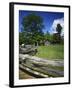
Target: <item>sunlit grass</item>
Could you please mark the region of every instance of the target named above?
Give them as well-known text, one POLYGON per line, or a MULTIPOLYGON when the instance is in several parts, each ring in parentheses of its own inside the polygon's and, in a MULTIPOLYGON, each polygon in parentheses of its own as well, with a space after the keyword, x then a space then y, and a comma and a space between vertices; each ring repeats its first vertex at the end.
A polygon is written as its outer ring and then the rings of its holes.
POLYGON ((37 50, 38 50, 37 54, 35 55, 38 57, 48 59, 64 59, 64 45, 50 45, 46 46, 39 46, 37 50))

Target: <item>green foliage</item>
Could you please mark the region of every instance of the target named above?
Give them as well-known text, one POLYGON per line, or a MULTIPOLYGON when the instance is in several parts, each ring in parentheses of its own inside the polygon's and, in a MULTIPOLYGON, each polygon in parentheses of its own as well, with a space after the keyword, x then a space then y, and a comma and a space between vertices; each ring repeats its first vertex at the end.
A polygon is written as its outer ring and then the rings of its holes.
POLYGON ((64 59, 64 45, 49 45, 47 46, 39 46, 38 49, 38 53, 35 55, 38 57, 48 59, 64 59))
POLYGON ((56 43, 54 44, 59 43, 59 44, 62 43, 62 45, 64 41, 60 34, 61 34, 62 26, 59 24, 58 23, 56 29, 57 33, 52 34, 54 35, 49 34, 48 30, 45 35, 42 30, 44 27, 43 23, 43 19, 39 16, 34 13, 30 13, 32 14, 29 14, 23 18, 22 23, 23 29, 21 33, 20 31, 19 38, 19 42, 20 46, 22 43, 27 44, 33 44, 38 43, 40 45, 44 45, 44 41, 47 40, 51 42, 52 43, 56 43))
POLYGON ((48 30, 46 34, 44 34, 44 40, 47 40, 51 42, 52 44, 53 39, 53 35, 51 34, 49 34, 48 30))
POLYGON ((25 34, 25 39, 26 39, 25 43, 27 43, 27 42, 32 44, 36 42, 41 40, 43 36, 42 28, 44 28, 43 21, 43 19, 39 16, 34 13, 33 13, 31 14, 30 14, 24 17, 22 22, 23 30, 25 34))
POLYGON ((50 34, 47 32, 48 33, 44 34, 44 38, 45 40, 49 40, 50 38, 50 34))
POLYGON ((62 26, 59 24, 57 24, 56 31, 58 32, 53 34, 53 38, 52 43, 60 43, 58 44, 63 43, 63 40, 60 34, 61 34, 62 26))
POLYGON ((20 32, 19 35, 19 45, 23 44, 24 40, 24 33, 20 32))
POLYGON ((52 43, 60 43, 60 38, 59 34, 55 33, 54 35, 53 33, 53 39, 52 43))

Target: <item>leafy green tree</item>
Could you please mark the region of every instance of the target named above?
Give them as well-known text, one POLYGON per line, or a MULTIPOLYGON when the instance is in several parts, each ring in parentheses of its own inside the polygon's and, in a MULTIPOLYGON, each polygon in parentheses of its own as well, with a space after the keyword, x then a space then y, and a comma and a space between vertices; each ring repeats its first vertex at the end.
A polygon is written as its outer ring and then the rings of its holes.
POLYGON ((22 24, 23 28, 23 32, 25 33, 25 40, 26 38, 25 44, 27 41, 30 45, 31 44, 38 42, 42 39, 43 35, 43 31, 42 30, 44 27, 43 23, 43 19, 39 16, 34 13, 30 13, 32 14, 29 14, 23 18, 22 24))
POLYGON ((59 24, 58 23, 56 29, 57 33, 53 34, 53 43, 61 43, 61 34, 62 26, 59 24))

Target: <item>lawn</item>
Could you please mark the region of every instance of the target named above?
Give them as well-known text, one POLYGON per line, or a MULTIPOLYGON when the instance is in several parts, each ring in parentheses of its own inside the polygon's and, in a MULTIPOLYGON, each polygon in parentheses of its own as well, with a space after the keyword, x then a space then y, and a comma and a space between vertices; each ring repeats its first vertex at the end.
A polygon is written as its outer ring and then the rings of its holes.
POLYGON ((37 50, 38 50, 37 54, 35 55, 38 57, 48 59, 64 59, 64 45, 50 45, 46 46, 39 46, 37 50))

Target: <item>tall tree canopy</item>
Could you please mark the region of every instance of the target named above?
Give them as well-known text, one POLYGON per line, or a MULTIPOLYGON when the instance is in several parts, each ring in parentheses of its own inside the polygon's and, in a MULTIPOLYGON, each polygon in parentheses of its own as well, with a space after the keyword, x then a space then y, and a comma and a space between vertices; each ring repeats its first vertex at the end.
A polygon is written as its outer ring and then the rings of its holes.
POLYGON ((41 40, 43 37, 43 33, 42 29, 44 28, 43 21, 43 19, 39 16, 34 13, 30 13, 32 14, 29 14, 23 18, 22 25, 23 27, 23 31, 25 36, 26 42, 24 43, 30 43, 31 44, 41 40))

